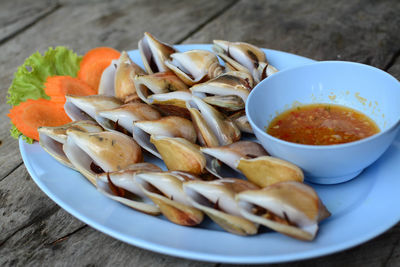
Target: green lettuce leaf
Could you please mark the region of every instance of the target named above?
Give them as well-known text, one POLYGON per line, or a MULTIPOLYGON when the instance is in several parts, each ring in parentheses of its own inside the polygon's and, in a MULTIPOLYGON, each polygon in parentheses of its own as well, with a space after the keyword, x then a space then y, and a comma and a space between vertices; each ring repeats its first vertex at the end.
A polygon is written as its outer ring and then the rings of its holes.
MULTIPOLYGON (((40 99, 38 98, 50 99, 44 92, 44 84, 48 76, 65 75, 76 77, 82 57, 78 55, 66 47, 59 46, 55 48, 50 47, 42 56, 38 51, 26 59, 23 65, 18 68, 11 85, 8 90, 7 101, 10 105, 14 106, 29 99, 40 99)), ((11 136, 17 138, 22 134, 13 124, 10 132, 11 136)), ((23 139, 29 143, 34 141, 30 138, 23 136, 23 139)))

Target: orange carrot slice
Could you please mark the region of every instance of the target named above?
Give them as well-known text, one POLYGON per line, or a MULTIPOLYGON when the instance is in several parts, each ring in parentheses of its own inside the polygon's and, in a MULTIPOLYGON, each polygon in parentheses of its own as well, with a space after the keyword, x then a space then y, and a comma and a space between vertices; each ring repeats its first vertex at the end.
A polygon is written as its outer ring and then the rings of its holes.
POLYGON ((52 76, 48 77, 44 85, 45 87, 44 89, 46 94, 51 98, 50 101, 57 102, 64 105, 66 100, 65 95, 67 94, 81 96, 89 95, 93 95, 97 93, 96 90, 91 87, 83 81, 79 79, 68 76, 52 76))
POLYGON ((41 126, 59 126, 71 122, 71 120, 66 114, 64 110, 63 105, 58 103, 43 99, 34 100, 30 99, 28 101, 22 102, 18 105, 13 107, 8 115, 12 122, 17 128, 20 131, 26 136, 27 136, 38 141, 39 140, 39 136, 37 128, 41 126))
POLYGON ((82 80, 97 91, 99 84, 101 76, 105 68, 109 66, 112 60, 120 58, 120 52, 112 48, 108 47, 99 47, 91 50, 86 53, 83 58, 80 64, 80 69, 78 73, 78 78, 82 80))

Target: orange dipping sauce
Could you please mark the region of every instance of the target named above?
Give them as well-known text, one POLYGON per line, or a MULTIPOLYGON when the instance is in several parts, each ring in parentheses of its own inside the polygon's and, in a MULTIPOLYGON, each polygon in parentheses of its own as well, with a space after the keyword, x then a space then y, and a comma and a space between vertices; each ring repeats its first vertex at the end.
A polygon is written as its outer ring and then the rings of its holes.
POLYGON ((273 119, 267 128, 266 132, 275 137, 287 141, 295 143, 311 145, 330 145, 346 143, 362 139, 378 133, 380 130, 374 121, 362 113, 353 109, 341 105, 323 104, 311 104, 296 107, 285 111, 273 119))

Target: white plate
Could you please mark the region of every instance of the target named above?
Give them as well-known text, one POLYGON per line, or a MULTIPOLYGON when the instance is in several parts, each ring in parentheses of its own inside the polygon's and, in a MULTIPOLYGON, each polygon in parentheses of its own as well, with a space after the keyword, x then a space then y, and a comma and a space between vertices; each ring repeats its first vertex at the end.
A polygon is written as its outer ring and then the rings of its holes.
MULTIPOLYGON (((321 198, 333 215, 320 224, 320 230, 315 240, 311 242, 298 241, 278 233, 265 231, 255 236, 247 237, 238 236, 225 232, 208 219, 198 227, 183 227, 166 221, 162 216, 154 217, 137 212, 102 195, 79 173, 61 165, 43 150, 38 144, 28 145, 20 139, 19 146, 25 165, 36 184, 54 201, 72 215, 96 229, 122 241, 146 249, 170 255, 204 261, 238 263, 272 263, 304 259, 334 253, 360 244, 382 233, 400 221, 400 176, 400 140, 399 135, 396 140, 381 158, 354 180, 338 185, 321 186, 313 185, 321 198)), ((313 62, 309 59, 278 51, 265 50, 271 64, 281 69, 313 62)), ((181 45, 176 47, 182 51, 195 48, 210 49, 210 45, 181 45)), ((130 55, 135 62, 140 63, 139 51, 130 51, 130 55)))

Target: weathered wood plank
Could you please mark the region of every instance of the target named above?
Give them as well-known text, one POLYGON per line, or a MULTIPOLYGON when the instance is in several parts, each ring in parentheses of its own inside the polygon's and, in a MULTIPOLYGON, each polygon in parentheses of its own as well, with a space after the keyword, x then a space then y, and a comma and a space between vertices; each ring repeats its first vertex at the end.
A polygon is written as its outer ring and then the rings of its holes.
POLYGON ((210 264, 200 263, 168 256, 162 255, 134 247, 121 242, 103 234, 89 227, 80 228, 76 234, 68 235, 68 232, 63 228, 70 228, 70 225, 64 223, 64 219, 68 216, 62 209, 46 220, 38 223, 27 228, 15 235, 8 241, 7 247, 0 249, 0 266, 26 266, 24 265, 34 266, 38 265, 45 266, 109 266, 113 265, 146 266, 213 266, 216 264, 210 264), (67 236, 59 238, 66 234, 67 236))
POLYGON ((280 1, 276 0, 270 1, 254 1, 241 1, 227 12, 195 34, 184 42, 191 43, 210 43, 214 39, 224 39, 234 41, 245 41, 261 47, 270 48, 289 52, 320 60, 340 59, 366 63, 383 69, 390 62, 392 55, 398 52, 400 40, 400 17, 398 13, 400 9, 400 2, 395 0, 385 1, 364 0, 352 1, 340 0, 331 2, 319 1, 306 2, 300 0, 280 1))
MULTIPOLYGON (((296 266, 296 267, 319 266, 329 267, 342 266, 398 266, 399 262, 399 252, 400 230, 400 223, 390 230, 378 237, 360 246, 338 253, 323 257, 307 260, 279 264, 261 265, 262 266, 289 267, 296 266)), ((221 267, 232 267, 236 265, 222 264, 221 267)))
POLYGON ((28 27, 48 14, 55 10, 58 6, 57 2, 49 0, 43 1, 13 0, 15 1, 2 1, 0 11, 0 43, 1 43, 10 38, 27 27, 28 27))
MULTIPOLYGON (((76 5, 66 5, 11 40, 1 45, 2 55, 0 59, 0 116, 4 118, 8 112, 9 106, 5 104, 5 96, 12 79, 12 74, 25 58, 36 51, 44 52, 49 46, 65 45, 72 48, 81 54, 96 46, 110 46, 122 50, 128 50, 137 48, 137 42, 143 35, 143 31, 148 31, 166 42, 175 43, 214 15, 233 3, 232 0, 214 2, 202 0, 198 1, 168 1, 144 0, 126 1, 106 1, 99 3, 92 3, 76 5)), ((21 163, 17 143, 9 135, 8 131, 10 127, 8 119, 2 119, 0 123, 0 139, 3 143, 0 147, 0 179, 21 163)))

